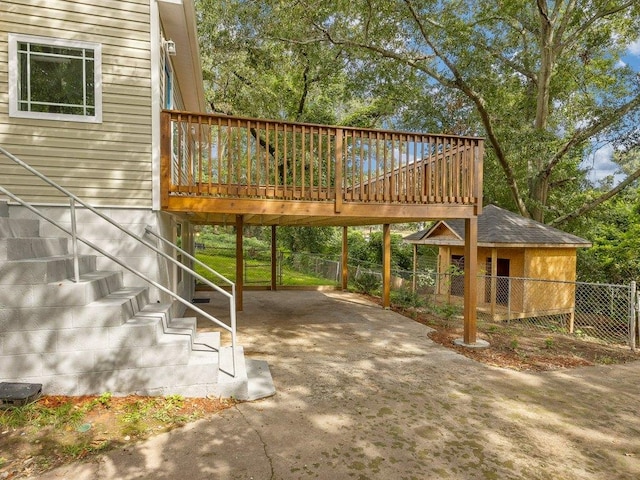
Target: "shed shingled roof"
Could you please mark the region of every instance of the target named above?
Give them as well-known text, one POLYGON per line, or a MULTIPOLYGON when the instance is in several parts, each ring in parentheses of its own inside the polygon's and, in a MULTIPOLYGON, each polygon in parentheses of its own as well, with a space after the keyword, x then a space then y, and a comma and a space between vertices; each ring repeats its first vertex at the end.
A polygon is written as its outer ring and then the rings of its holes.
MULTIPOLYGON (((482 246, 489 246, 497 244, 505 246, 513 245, 550 246, 561 246, 581 248, 592 246, 589 241, 533 220, 521 216, 493 205, 487 205, 478 217, 478 244, 482 246)), ((411 234, 404 238, 408 243, 451 245, 464 245, 465 223, 464 219, 453 219, 455 220, 439 221, 430 228, 411 234), (454 233, 457 238, 429 237, 443 225, 454 233)))

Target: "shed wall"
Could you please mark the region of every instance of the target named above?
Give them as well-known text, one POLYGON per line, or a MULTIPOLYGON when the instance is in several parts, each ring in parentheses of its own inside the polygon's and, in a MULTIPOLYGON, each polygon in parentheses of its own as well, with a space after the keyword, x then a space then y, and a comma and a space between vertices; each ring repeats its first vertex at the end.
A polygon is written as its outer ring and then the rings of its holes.
POLYGON ((528 249, 525 253, 526 265, 525 274, 527 278, 551 280, 571 283, 554 283, 551 289, 549 282, 529 282, 525 292, 525 312, 546 312, 553 313, 557 310, 560 313, 573 308, 575 303, 575 287, 576 273, 576 249, 557 249, 528 249))

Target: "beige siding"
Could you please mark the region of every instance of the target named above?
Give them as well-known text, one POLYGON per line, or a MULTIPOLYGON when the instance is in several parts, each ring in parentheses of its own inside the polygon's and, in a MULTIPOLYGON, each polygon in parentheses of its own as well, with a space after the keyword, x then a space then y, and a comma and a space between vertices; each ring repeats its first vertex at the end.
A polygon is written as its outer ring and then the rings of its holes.
MULTIPOLYGON (((151 155, 152 151, 151 102, 150 0, 90 0, 76 1, 50 0, 6 1, 0 2, 0 127, 0 145, 34 166, 89 202, 100 205, 151 207, 151 155), (15 33, 100 43, 102 47, 102 124, 17 118, 8 118, 8 33, 15 33)), ((0 159, 0 178, 9 189, 33 201, 58 203, 62 199, 31 177, 24 174, 0 159)))

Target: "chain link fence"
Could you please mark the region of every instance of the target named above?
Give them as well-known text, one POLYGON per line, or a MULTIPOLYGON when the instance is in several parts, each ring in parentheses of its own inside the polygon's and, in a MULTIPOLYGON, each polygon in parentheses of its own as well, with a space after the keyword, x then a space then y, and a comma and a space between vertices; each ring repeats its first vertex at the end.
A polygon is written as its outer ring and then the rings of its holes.
MULTIPOLYGON (((516 323, 529 328, 543 329, 609 343, 626 345, 636 348, 636 286, 634 282, 629 285, 620 285, 577 282, 567 282, 525 278, 479 276, 477 287, 477 313, 479 321, 498 323, 516 323)), ((392 296, 403 289, 422 298, 437 311, 446 311, 450 314, 462 315, 464 288, 464 276, 453 274, 436 274, 435 269, 417 272, 403 271, 392 271, 391 285, 392 296)), ((350 277, 357 288, 363 291, 373 291, 381 288, 382 278, 381 267, 374 269, 357 266, 350 269, 350 277)))
MULTIPOLYGON (((477 313, 479 322, 516 323, 526 327, 548 330, 611 343, 628 345, 635 349, 637 336, 635 306, 636 291, 635 282, 627 285, 556 281, 526 278, 479 276, 477 280, 477 313)), ((391 295, 405 300, 417 297, 423 303, 437 311, 445 311, 450 315, 462 315, 464 288, 464 276, 458 273, 438 274, 435 262, 415 272, 397 269, 391 269, 391 295)), ((341 280, 341 261, 320 256, 301 253, 287 255, 278 254, 278 272, 283 263, 294 270, 326 279, 328 284, 339 284, 341 280)), ((359 291, 378 295, 382 287, 382 266, 360 262, 350 259, 348 267, 349 282, 359 291)), ((262 281, 268 283, 271 268, 266 264, 245 269, 245 276, 249 283, 262 281)), ((261 264, 266 258, 268 252, 244 252, 251 258, 259 259, 261 264)))

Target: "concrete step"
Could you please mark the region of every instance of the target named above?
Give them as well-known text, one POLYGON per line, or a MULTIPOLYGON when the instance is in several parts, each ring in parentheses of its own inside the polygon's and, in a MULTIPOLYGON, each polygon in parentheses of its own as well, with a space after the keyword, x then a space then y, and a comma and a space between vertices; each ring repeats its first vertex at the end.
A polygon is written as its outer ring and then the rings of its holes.
MULTIPOLYGON (((100 328, 122 325, 139 311, 148 301, 148 292, 146 287, 136 287, 134 288, 123 288, 85 306, 61 307, 0 308, 0 324, 5 338, 12 333, 23 335, 30 331, 58 329, 85 328, 93 327, 100 328)), ((15 342, 9 341, 4 343, 5 350, 15 342)), ((14 344, 21 344, 19 336, 14 344)))
POLYGON ((217 382, 210 394, 217 397, 230 398, 235 398, 241 400, 247 399, 249 395, 246 366, 243 347, 241 346, 236 346, 235 353, 235 366, 233 362, 232 348, 230 346, 220 347, 219 369, 217 382))
MULTIPOLYGON (((210 332, 198 332, 195 337, 192 343, 192 351, 197 352, 213 352, 211 351, 219 352, 221 347, 220 342, 220 332, 214 331, 210 332)), ((196 361, 195 359, 192 361, 196 361)))
POLYGON ((12 238, 0 238, 0 261, 5 260, 16 260, 31 259, 55 256, 64 256, 69 254, 68 249, 68 242, 66 238, 56 238, 26 237, 12 238))
POLYGON ((275 395, 276 390, 268 364, 266 361, 255 359, 245 358, 245 362, 247 374, 247 398, 242 400, 252 401, 269 397, 275 395))
POLYGON ((122 272, 107 272, 96 271, 82 274, 78 283, 71 280, 62 280, 45 284, 15 285, 11 288, 0 288, 0 308, 19 308, 38 307, 85 306, 122 288, 122 272))
POLYGON ((14 219, 0 216, 0 238, 38 237, 40 224, 38 219, 14 219))
POLYGON ((100 394, 105 391, 109 391, 118 396, 135 394, 142 395, 180 395, 184 397, 205 397, 210 394, 217 381, 217 362, 206 364, 202 363, 195 366, 189 365, 174 365, 169 368, 164 366, 133 369, 121 369, 78 376, 76 395, 100 394), (103 385, 102 389, 96 390, 95 385, 103 385))
MULTIPOLYGON (((156 345, 144 347, 108 348, 103 343, 101 349, 92 345, 93 339, 86 339, 79 335, 68 344, 74 346, 67 351, 42 352, 20 355, 4 355, 0 364, 0 377, 5 381, 19 381, 16 372, 20 372, 20 378, 48 378, 53 384, 44 386, 47 391, 62 393, 55 385, 59 382, 65 382, 64 377, 75 375, 101 376, 117 370, 133 370, 159 367, 164 369, 164 377, 173 376, 172 370, 177 367, 188 365, 190 346, 184 339, 180 341, 162 342, 156 345), (51 378, 56 376, 62 377, 56 381, 51 378)), ((111 386, 96 384, 95 391, 111 391, 111 386)), ((141 376, 143 383, 145 379, 141 376)))
MULTIPOLYGON (((0 262, 0 285, 22 285, 45 284, 61 281, 72 278, 74 274, 73 259, 73 255, 63 255, 43 258, 17 260, 0 262)), ((96 265, 96 257, 93 255, 80 255, 78 258, 80 275, 84 275, 95 271, 96 265)))
POLYGON ((107 295, 84 306, 71 307, 72 323, 73 327, 113 327, 122 325, 130 319, 140 313, 148 304, 148 287, 125 287, 117 290, 107 295))
MULTIPOLYGON (((95 331, 86 336, 82 334, 90 329, 70 329, 67 337, 60 335, 56 339, 59 347, 70 349, 66 351, 45 352, 40 349, 21 355, 3 355, 0 365, 0 377, 4 381, 42 383, 46 394, 58 394, 75 395, 98 394, 108 391, 116 395, 125 395, 135 393, 143 395, 163 395, 178 394, 188 397, 200 397, 211 396, 251 400, 273 395, 275 391, 268 367, 265 362, 254 360, 245 360, 242 346, 236 348, 235 377, 231 360, 231 347, 219 347, 220 335, 216 332, 197 333, 193 350, 189 336, 179 335, 162 335, 157 344, 145 346, 132 345, 127 347, 106 345, 104 335, 95 331)), ((111 343, 115 337, 108 337, 111 343)))

